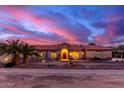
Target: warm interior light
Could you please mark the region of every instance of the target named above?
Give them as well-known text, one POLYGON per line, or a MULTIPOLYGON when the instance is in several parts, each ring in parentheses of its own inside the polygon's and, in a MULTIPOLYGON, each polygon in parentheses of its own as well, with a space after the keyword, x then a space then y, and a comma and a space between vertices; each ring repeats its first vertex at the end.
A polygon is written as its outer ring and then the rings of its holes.
POLYGON ((68 49, 64 48, 61 50, 61 59, 65 59, 63 60, 68 59, 68 49))
POLYGON ((71 56, 74 54, 70 53, 71 56))
POLYGON ((74 59, 78 59, 78 52, 73 51, 73 52, 70 53, 70 54, 74 59))
POLYGON ((78 52, 73 52, 73 57, 74 59, 78 59, 78 52))
POLYGON ((57 55, 54 51, 52 54, 51 52, 51 58, 54 59, 58 56, 57 55))

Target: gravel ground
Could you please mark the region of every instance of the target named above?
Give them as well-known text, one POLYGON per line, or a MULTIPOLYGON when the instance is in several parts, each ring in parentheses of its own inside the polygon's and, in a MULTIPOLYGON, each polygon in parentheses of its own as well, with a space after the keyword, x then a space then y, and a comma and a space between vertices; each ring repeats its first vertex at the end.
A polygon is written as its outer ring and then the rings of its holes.
POLYGON ((103 61, 100 61, 96 62, 74 62, 77 64, 73 66, 69 64, 71 63, 67 62, 50 62, 49 66, 48 63, 36 63, 22 64, 17 65, 12 68, 17 68, 28 69, 26 68, 30 69, 34 69, 32 68, 37 69, 76 69, 91 70, 97 70, 95 69, 100 70, 124 70, 124 62, 111 62, 103 61))
POLYGON ((65 69, 0 69, 0 87, 3 88, 111 88, 115 87, 120 88, 124 88, 124 70, 83 70, 65 69))

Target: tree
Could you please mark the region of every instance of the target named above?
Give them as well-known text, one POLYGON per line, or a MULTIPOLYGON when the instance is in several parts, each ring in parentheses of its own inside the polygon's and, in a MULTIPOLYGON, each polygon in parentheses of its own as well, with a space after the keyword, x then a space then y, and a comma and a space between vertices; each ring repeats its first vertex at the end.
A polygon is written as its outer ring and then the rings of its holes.
POLYGON ((119 53, 121 57, 124 57, 124 45, 119 45, 117 49, 118 55, 119 53))
POLYGON ((39 54, 38 51, 34 48, 35 47, 30 45, 26 43, 24 45, 23 43, 22 49, 23 59, 23 63, 28 63, 29 61, 29 57, 32 56, 37 56, 38 58, 39 54))
POLYGON ((119 45, 117 49, 123 51, 124 51, 124 45, 119 45))
POLYGON ((7 40, 7 43, 6 43, 2 45, 0 45, 0 50, 1 54, 12 55, 13 55, 12 62, 16 64, 20 63, 19 62, 20 56, 22 49, 23 42, 18 39, 16 40, 7 40))

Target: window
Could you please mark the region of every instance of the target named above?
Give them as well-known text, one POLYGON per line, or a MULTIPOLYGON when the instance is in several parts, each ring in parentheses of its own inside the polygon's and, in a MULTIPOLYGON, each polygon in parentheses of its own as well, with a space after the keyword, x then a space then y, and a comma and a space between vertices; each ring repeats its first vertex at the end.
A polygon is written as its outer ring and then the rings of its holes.
POLYGON ((72 56, 73 55, 71 51, 70 55, 72 56))
POLYGON ((73 57, 74 59, 78 59, 78 52, 73 52, 73 57))
POLYGON ((70 52, 70 54, 69 52, 70 56, 72 56, 73 59, 78 59, 78 52, 70 52))
POLYGON ((51 52, 51 57, 52 59, 56 59, 57 56, 55 52, 53 52, 52 54, 51 52))

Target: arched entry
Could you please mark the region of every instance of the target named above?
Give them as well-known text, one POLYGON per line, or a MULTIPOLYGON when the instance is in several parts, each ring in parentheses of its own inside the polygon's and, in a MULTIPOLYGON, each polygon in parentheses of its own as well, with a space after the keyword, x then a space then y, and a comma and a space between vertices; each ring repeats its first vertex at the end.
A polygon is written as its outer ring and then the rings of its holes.
POLYGON ((68 49, 64 48, 61 50, 61 60, 66 61, 70 60, 68 58, 68 49))

